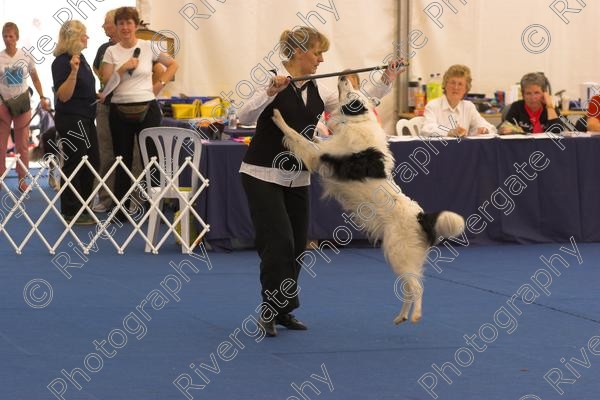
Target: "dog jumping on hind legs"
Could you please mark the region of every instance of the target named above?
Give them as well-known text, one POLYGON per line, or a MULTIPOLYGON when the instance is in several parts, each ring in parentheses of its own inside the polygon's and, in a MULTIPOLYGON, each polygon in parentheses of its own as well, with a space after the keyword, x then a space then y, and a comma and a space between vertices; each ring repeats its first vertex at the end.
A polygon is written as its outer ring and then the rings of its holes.
POLYGON ((371 241, 381 241, 385 257, 395 273, 402 278, 403 306, 393 322, 399 324, 409 319, 416 324, 422 317, 422 288, 423 265, 429 248, 444 237, 459 236, 464 230, 464 219, 458 214, 448 211, 425 213, 418 203, 404 195, 393 179, 394 160, 387 143, 387 139, 372 110, 372 101, 353 89, 349 80, 342 76, 338 82, 340 108, 332 114, 331 120, 336 121, 331 128, 334 134, 328 140, 317 143, 311 141, 287 125, 278 110, 274 110, 273 120, 284 134, 283 144, 292 151, 309 170, 320 174, 325 197, 334 197, 346 211, 354 212, 368 206, 370 218, 359 221, 371 241))

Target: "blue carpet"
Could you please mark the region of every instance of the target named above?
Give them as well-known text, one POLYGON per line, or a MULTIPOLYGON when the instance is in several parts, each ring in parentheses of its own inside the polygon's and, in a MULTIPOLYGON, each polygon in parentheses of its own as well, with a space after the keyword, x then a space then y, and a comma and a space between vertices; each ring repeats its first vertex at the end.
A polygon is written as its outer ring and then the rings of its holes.
MULTIPOLYGON (((59 377, 66 383, 65 399, 390 399, 537 399, 598 399, 600 395, 600 357, 593 336, 600 336, 600 303, 598 299, 600 244, 577 244, 581 259, 560 250, 561 244, 518 246, 454 247, 459 254, 454 261, 439 265, 441 274, 429 265, 426 272, 423 320, 418 324, 392 325, 401 305, 394 293, 394 278, 379 249, 343 249, 338 255, 329 250, 330 264, 318 258, 313 279, 305 272, 300 279, 302 305, 296 315, 311 327, 308 332, 290 332, 281 327, 278 337, 261 339, 253 322, 259 302, 258 259, 254 252, 208 253, 210 263, 179 254, 177 245, 171 244, 155 256, 142 253, 140 243, 119 257, 106 241, 100 242, 100 250, 79 268, 69 268, 70 279, 61 273, 37 239, 33 240, 23 255, 17 256, 2 237, 0 279, 0 373, 3 399, 57 399, 46 386, 59 377), (34 279, 42 279, 52 286, 52 299, 44 308, 33 308, 24 301, 24 287, 34 279), (160 283, 175 272, 168 263, 180 264, 184 259, 198 269, 197 274, 188 269, 189 283, 180 278, 181 290, 170 297, 160 283), (554 264, 561 275, 538 275, 538 279, 553 277, 545 295, 530 279, 538 269, 550 270, 539 257, 549 257, 559 253, 570 267, 554 264), (527 305, 520 300, 512 302, 520 315, 506 303, 526 283, 540 294, 527 305), (187 398, 172 382, 187 373, 198 390, 190 390, 187 398), (573 379, 554 388, 543 377, 552 368, 562 371, 562 380, 573 379), (78 367, 90 377, 88 383, 81 374, 74 377, 81 390, 61 374, 62 369, 70 372, 78 367), (464 337, 481 331, 488 339, 487 349, 481 339, 475 339, 477 350, 466 344, 464 337), (442 373, 436 373, 433 363, 440 367, 450 361, 461 375, 446 367, 442 373), (155 310, 149 303, 137 310, 144 299, 154 299, 155 310), (98 350, 93 342, 107 341, 112 340, 98 350), (417 382, 421 378, 424 386, 436 384, 429 392, 417 382), (503 307, 510 314, 493 315, 503 307), (576 378, 568 367, 579 373, 576 378)), ((44 285, 28 295, 32 305, 44 305, 44 285)), ((75 263, 78 257, 71 248, 62 247, 75 263)), ((441 248, 444 256, 451 257, 447 248, 441 248)), ((55 390, 61 391, 60 381, 55 381, 55 390)))

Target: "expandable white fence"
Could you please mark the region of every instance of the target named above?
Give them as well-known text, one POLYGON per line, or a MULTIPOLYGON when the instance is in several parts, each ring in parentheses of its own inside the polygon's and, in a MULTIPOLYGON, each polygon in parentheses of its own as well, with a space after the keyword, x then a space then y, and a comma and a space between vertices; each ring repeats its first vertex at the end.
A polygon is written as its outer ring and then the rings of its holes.
POLYGON ((140 237, 145 243, 147 251, 157 254, 170 235, 174 236, 181 244, 183 253, 191 253, 201 241, 210 228, 195 209, 194 204, 203 191, 208 187, 209 181, 201 173, 190 157, 186 157, 178 170, 170 174, 160 164, 154 156, 137 177, 122 162, 122 157, 118 156, 104 176, 100 176, 85 155, 70 175, 66 176, 60 168, 59 160, 53 155, 49 155, 41 161, 41 167, 32 175, 30 170, 27 174, 28 189, 21 193, 12 191, 7 184, 7 177, 11 169, 18 165, 25 168, 18 154, 0 178, 0 192, 2 197, 0 207, 0 231, 14 249, 17 254, 22 254, 35 235, 52 255, 67 240, 77 245, 86 255, 96 246, 98 239, 102 238, 112 244, 119 254, 123 254, 136 236, 140 237), (134 182, 122 199, 118 199, 107 185, 106 180, 120 166, 134 182), (82 205, 72 220, 68 223, 60 213, 60 194, 71 188, 82 205), (97 183, 88 197, 84 199, 77 191, 71 182, 81 168, 88 168, 94 176, 97 183), (102 213, 107 216, 101 220, 92 209, 93 200, 101 188, 105 189, 115 204, 110 213, 102 213), (168 228, 157 241, 152 241, 144 231, 143 226, 154 212, 168 228), (96 223, 93 235, 86 231, 90 241, 86 243, 77 235, 83 232, 81 227, 74 228, 75 222, 86 210, 96 223), (133 228, 129 235, 119 244, 113 236, 114 224, 123 225, 114 217, 119 211, 127 218, 133 228), (61 221, 64 228, 56 240, 50 240, 41 228, 53 214, 61 221), (164 213, 161 206, 165 198, 173 198, 173 192, 180 205, 179 213, 172 222, 164 213), (45 190, 40 182, 55 171, 61 176, 61 186, 58 192, 45 190), (147 172, 158 174, 167 182, 157 190, 154 184, 153 196, 149 196, 145 177, 147 172), (10 222, 17 219, 27 224, 28 231, 22 239, 17 239, 9 232, 10 222), (188 232, 178 232, 177 225, 186 226, 181 220, 189 217, 189 224, 197 223, 200 229, 196 238, 190 242, 188 232), (200 184, 194 192, 190 194, 190 188, 178 187, 179 177, 185 173, 185 178, 198 179, 200 184), (44 210, 36 216, 27 205, 40 200, 31 196, 41 194, 44 210), (146 205, 146 209, 130 195, 136 191, 146 205), (135 206, 134 211, 128 210, 125 205, 128 198, 135 206))

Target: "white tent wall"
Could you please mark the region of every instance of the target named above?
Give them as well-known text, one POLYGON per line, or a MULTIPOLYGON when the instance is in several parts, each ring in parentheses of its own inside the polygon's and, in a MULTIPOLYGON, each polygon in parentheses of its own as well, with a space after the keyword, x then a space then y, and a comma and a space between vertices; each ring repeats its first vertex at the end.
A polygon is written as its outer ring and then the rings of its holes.
MULTIPOLYGON (((267 56, 276 64, 280 61, 278 54, 270 55, 278 43, 280 34, 285 30, 305 24, 297 14, 305 16, 312 12, 309 22, 331 40, 330 50, 324 54, 325 62, 321 64, 318 73, 336 72, 343 69, 374 66, 382 63, 385 57, 394 51, 393 46, 397 36, 397 0, 290 0, 179 0, 161 1, 137 0, 144 20, 150 22, 150 29, 157 31, 173 31, 181 48, 175 57, 181 65, 175 80, 166 87, 163 96, 184 93, 188 95, 215 95, 232 92, 231 99, 244 101, 236 92, 236 86, 244 80, 254 85, 254 81, 260 81, 262 74, 256 72, 254 80, 251 71, 260 64, 268 70, 267 56), (188 6, 184 13, 190 16, 194 13, 204 14, 206 18, 187 19, 179 12, 188 6)), ((387 132, 394 132, 396 97, 394 92, 385 98, 379 109, 387 132)), ((319 81, 335 89, 335 78, 319 81)), ((250 93, 251 87, 244 83, 238 88, 244 93, 250 93)), ((360 78, 369 79, 368 74, 362 74, 360 78)))
POLYGON ((600 14, 600 1, 566 0, 446 0, 442 1, 412 0, 410 4, 409 18, 410 30, 421 30, 428 40, 427 45, 417 51, 416 56, 411 61, 410 78, 428 77, 430 73, 443 72, 452 64, 466 64, 471 68, 473 76, 472 92, 481 93, 492 96, 495 90, 507 90, 527 72, 543 71, 549 78, 554 92, 565 89, 570 99, 579 98, 579 84, 586 81, 600 81, 600 42, 596 37, 594 27, 600 14), (561 16, 550 7, 560 11, 568 7, 571 11, 561 16), (535 24, 545 27, 549 35, 541 28, 529 27, 535 24), (525 30, 525 46, 521 41, 525 30))

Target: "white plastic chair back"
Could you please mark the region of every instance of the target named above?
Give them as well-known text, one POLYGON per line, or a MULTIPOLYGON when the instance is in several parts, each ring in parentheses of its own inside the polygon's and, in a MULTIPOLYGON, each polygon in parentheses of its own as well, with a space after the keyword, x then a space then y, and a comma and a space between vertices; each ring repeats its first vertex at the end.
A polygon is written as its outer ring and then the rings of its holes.
MULTIPOLYGON (((201 138, 199 134, 192 130, 188 129, 173 127, 155 127, 142 130, 139 138, 140 148, 144 165, 150 164, 150 158, 148 154, 147 142, 150 138, 155 145, 157 152, 157 161, 165 171, 165 174, 161 174, 160 187, 168 186, 166 177, 172 178, 178 170, 181 164, 187 156, 192 157, 192 163, 199 168, 202 148, 201 138)), ((195 174, 191 174, 191 189, 193 193, 199 186, 199 178, 195 174)), ((146 182, 155 184, 151 180, 151 169, 146 170, 146 182)), ((175 183, 176 187, 183 186, 179 184, 183 174, 181 174, 175 183)))
MULTIPOLYGON (((191 161, 195 167, 199 169, 202 146, 201 137, 194 130, 172 127, 145 128, 140 134, 139 141, 143 162, 146 167, 151 162, 147 147, 149 139, 153 142, 157 152, 157 161, 165 173, 160 173, 160 186, 156 186, 152 179, 152 168, 146 168, 146 190, 149 196, 157 205, 158 210, 162 210, 162 203, 164 199, 173 198, 178 200, 181 213, 181 236, 183 240, 181 244, 183 253, 190 253, 190 218, 189 205, 185 204, 190 201, 200 186, 200 177, 191 170, 191 174, 182 173, 178 175, 173 183, 177 190, 168 184, 167 177, 173 179, 186 157, 192 157, 191 161), (185 188, 191 186, 191 190, 180 189, 182 177, 191 178, 191 185, 187 184, 185 188), (164 190, 164 195, 160 194, 164 190), (170 186, 167 190, 163 189, 170 186)), ((147 237, 155 245, 160 225, 160 220, 157 209, 153 208, 150 212, 148 223, 148 232, 147 237)), ((146 244, 145 251, 149 252, 153 250, 150 244, 146 244)))
POLYGON ((405 119, 399 120, 396 125, 396 132, 397 136, 418 136, 421 128, 424 122, 424 116, 417 116, 409 120, 405 119))

